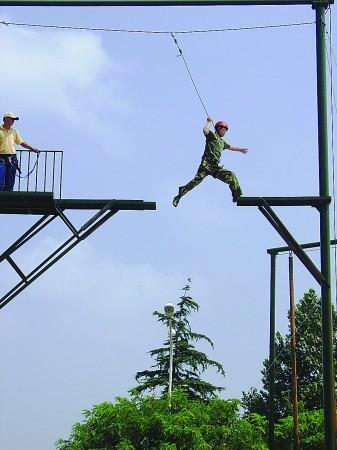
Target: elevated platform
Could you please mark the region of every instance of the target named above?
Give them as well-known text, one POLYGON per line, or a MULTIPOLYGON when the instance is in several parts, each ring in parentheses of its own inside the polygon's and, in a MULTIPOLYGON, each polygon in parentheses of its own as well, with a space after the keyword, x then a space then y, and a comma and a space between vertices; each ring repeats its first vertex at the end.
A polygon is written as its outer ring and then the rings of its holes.
POLYGON ((302 197, 239 197, 237 201, 237 206, 262 206, 266 203, 270 206, 308 206, 317 207, 324 204, 329 204, 331 201, 331 197, 307 196, 302 197))
POLYGON ((52 214, 55 210, 55 205, 53 195, 53 193, 45 192, 0 192, 0 214, 38 214, 36 215, 52 214))
POLYGON ((20 281, 0 299, 0 309, 2 308, 72 249, 89 236, 117 213, 124 210, 156 210, 156 202, 145 202, 141 200, 91 199, 54 199, 52 192, 18 192, 0 192, 0 214, 15 214, 38 215, 42 216, 0 255, 0 263, 4 261, 10 265, 19 277, 20 281), (60 219, 70 231, 70 236, 34 268, 29 273, 25 273, 13 258, 18 249, 25 245, 56 219, 60 219), (76 227, 66 215, 66 210, 95 210, 95 214, 79 227, 76 227))
POLYGON ((52 192, 30 192, 20 191, 18 192, 0 192, 0 214, 10 214, 51 215, 58 214, 58 209, 63 211, 68 210, 100 210, 108 205, 107 209, 112 210, 156 210, 156 202, 147 202, 140 200, 93 199, 54 199, 52 192))

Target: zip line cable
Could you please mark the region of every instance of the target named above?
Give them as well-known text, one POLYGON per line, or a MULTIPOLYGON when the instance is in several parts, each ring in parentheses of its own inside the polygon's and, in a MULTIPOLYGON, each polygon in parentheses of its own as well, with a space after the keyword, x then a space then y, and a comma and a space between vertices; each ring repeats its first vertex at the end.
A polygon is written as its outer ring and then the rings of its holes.
POLYGON ((189 76, 196 92, 198 97, 207 116, 209 117, 209 115, 205 105, 202 99, 195 82, 190 71, 185 58, 181 49, 173 32, 171 35, 179 51, 179 56, 181 56, 183 60, 185 66, 187 70, 189 76))
POLYGON ((179 54, 182 58, 187 71, 196 93, 208 118, 209 116, 207 109, 202 99, 182 51, 174 34, 212 33, 217 32, 257 30, 275 28, 293 27, 316 24, 313 22, 302 22, 283 24, 276 24, 256 26, 234 27, 219 29, 193 30, 168 31, 152 30, 137 30, 119 29, 103 28, 83 27, 56 25, 9 22, 2 20, 0 24, 7 26, 14 26, 57 29, 66 30, 97 31, 105 32, 126 33, 160 34, 170 34, 172 37, 178 49, 179 54))
POLYGON ((66 30, 89 31, 94 31, 118 33, 127 33, 150 34, 185 34, 208 33, 212 33, 232 31, 238 31, 257 30, 275 28, 295 27, 315 24, 315 22, 303 22, 283 24, 276 24, 256 26, 234 27, 219 29, 191 30, 164 31, 158 30, 141 30, 119 29, 114 29, 101 27, 97 28, 93 27, 86 27, 68 26, 60 25, 40 24, 24 23, 10 22, 2 20, 0 24, 7 26, 12 26, 53 29, 66 30))

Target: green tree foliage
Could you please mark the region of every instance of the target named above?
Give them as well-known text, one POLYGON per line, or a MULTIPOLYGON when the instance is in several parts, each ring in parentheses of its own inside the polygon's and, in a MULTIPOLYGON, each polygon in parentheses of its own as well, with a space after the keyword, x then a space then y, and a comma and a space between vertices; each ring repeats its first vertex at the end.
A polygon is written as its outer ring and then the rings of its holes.
MULTIPOLYGON (((252 414, 246 418, 239 418, 239 400, 224 400, 216 398, 206 402, 188 399, 185 391, 173 390, 170 410, 167 393, 160 399, 144 396, 137 396, 130 399, 118 398, 115 403, 104 402, 83 413, 84 421, 73 426, 69 440, 60 439, 56 444, 57 450, 248 450, 267 450, 267 424, 266 418, 257 414, 252 414)), ((299 414, 299 427, 302 450, 324 450, 323 410, 314 410, 299 414)), ((291 450, 293 446, 293 419, 289 416, 279 420, 275 427, 275 445, 278 450, 291 450)))
MULTIPOLYGON (((308 411, 322 408, 323 389, 322 384, 322 352, 321 315, 321 301, 314 292, 311 288, 298 303, 296 309, 296 346, 298 389, 298 399, 302 410, 308 411)), ((290 332, 284 338, 280 333, 276 333, 275 348, 276 361, 275 366, 275 416, 277 420, 292 414, 291 395, 291 362, 290 332)), ((254 387, 247 393, 243 393, 243 404, 246 414, 250 414, 254 412, 264 415, 268 415, 269 369, 269 359, 266 359, 263 364, 262 377, 263 389, 259 391, 254 387)), ((334 311, 333 315, 335 359, 336 361, 336 339, 337 319, 334 311)))
MULTIPOLYGON (((299 414, 299 432, 301 439, 301 450, 324 450, 324 439, 323 410, 314 410, 299 414)), ((275 445, 278 450, 289 450, 293 448, 293 416, 289 416, 282 419, 275 425, 275 445)))
MULTIPOLYGON (((217 392, 222 391, 223 387, 216 386, 201 379, 201 375, 209 366, 214 368, 223 376, 225 376, 225 372, 221 364, 208 358, 206 354, 196 349, 193 343, 200 341, 206 341, 213 349, 213 342, 206 335, 198 333, 192 331, 188 318, 191 313, 199 310, 199 304, 188 295, 190 288, 191 279, 188 279, 188 283, 183 289, 183 293, 177 305, 177 309, 172 319, 172 325, 175 332, 173 340, 174 355, 173 362, 173 386, 184 390, 190 399, 208 400, 210 398, 215 397, 217 392)), ((161 348, 154 349, 149 352, 155 362, 151 369, 138 372, 135 377, 139 384, 132 391, 139 394, 145 392, 150 392, 159 388, 163 392, 167 392, 168 388, 169 358, 169 340, 167 339, 161 348)), ((152 314, 163 324, 168 328, 169 322, 165 314, 156 311, 152 314)))
POLYGON ((118 398, 115 404, 105 402, 84 412, 84 422, 75 424, 68 440, 60 439, 56 445, 59 450, 191 450, 267 450, 266 439, 266 422, 263 417, 256 415, 249 419, 241 420, 239 416, 239 400, 224 400, 215 398, 205 402, 197 400, 190 400, 185 392, 174 389, 171 400, 171 408, 169 408, 167 394, 160 399, 144 396, 136 396, 129 400, 122 398, 118 398))

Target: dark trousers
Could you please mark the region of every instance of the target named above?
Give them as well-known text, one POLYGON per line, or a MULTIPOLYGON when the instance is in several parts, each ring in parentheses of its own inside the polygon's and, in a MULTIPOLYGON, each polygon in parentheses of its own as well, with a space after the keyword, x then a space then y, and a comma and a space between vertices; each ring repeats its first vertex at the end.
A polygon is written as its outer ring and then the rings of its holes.
POLYGON ((8 156, 0 155, 0 191, 13 191, 14 186, 15 182, 16 171, 18 166, 18 161, 16 156, 8 156))

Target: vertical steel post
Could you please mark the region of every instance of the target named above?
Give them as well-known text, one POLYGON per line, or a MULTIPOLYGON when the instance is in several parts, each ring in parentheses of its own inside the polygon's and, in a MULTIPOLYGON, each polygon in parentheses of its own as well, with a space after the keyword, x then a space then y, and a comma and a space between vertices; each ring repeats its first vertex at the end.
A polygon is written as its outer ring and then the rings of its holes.
POLYGON ((289 255, 289 287, 290 309, 290 319, 291 341, 291 391, 292 395, 293 415, 293 424, 294 430, 293 434, 294 438, 294 450, 299 450, 300 446, 299 434, 298 413, 297 383, 296 343, 296 331, 295 312, 294 289, 294 280, 293 257, 291 252, 289 255))
POLYGON ((275 435, 274 431, 275 417, 275 296, 276 262, 276 254, 272 252, 271 257, 271 263, 270 286, 270 334, 269 361, 269 446, 270 450, 275 450, 275 435))
MULTIPOLYGON (((329 205, 321 205, 320 210, 321 271, 326 281, 322 283, 321 289, 322 309, 323 370, 323 386, 324 420, 325 450, 335 450, 335 423, 334 419, 335 413, 335 393, 333 353, 333 338, 331 296, 330 242, 329 205)), ((318 125, 319 174, 319 190, 320 196, 329 196, 328 150, 327 115, 326 78, 325 17, 325 13, 326 3, 317 2, 313 4, 316 14, 316 35, 317 91, 318 125)))

